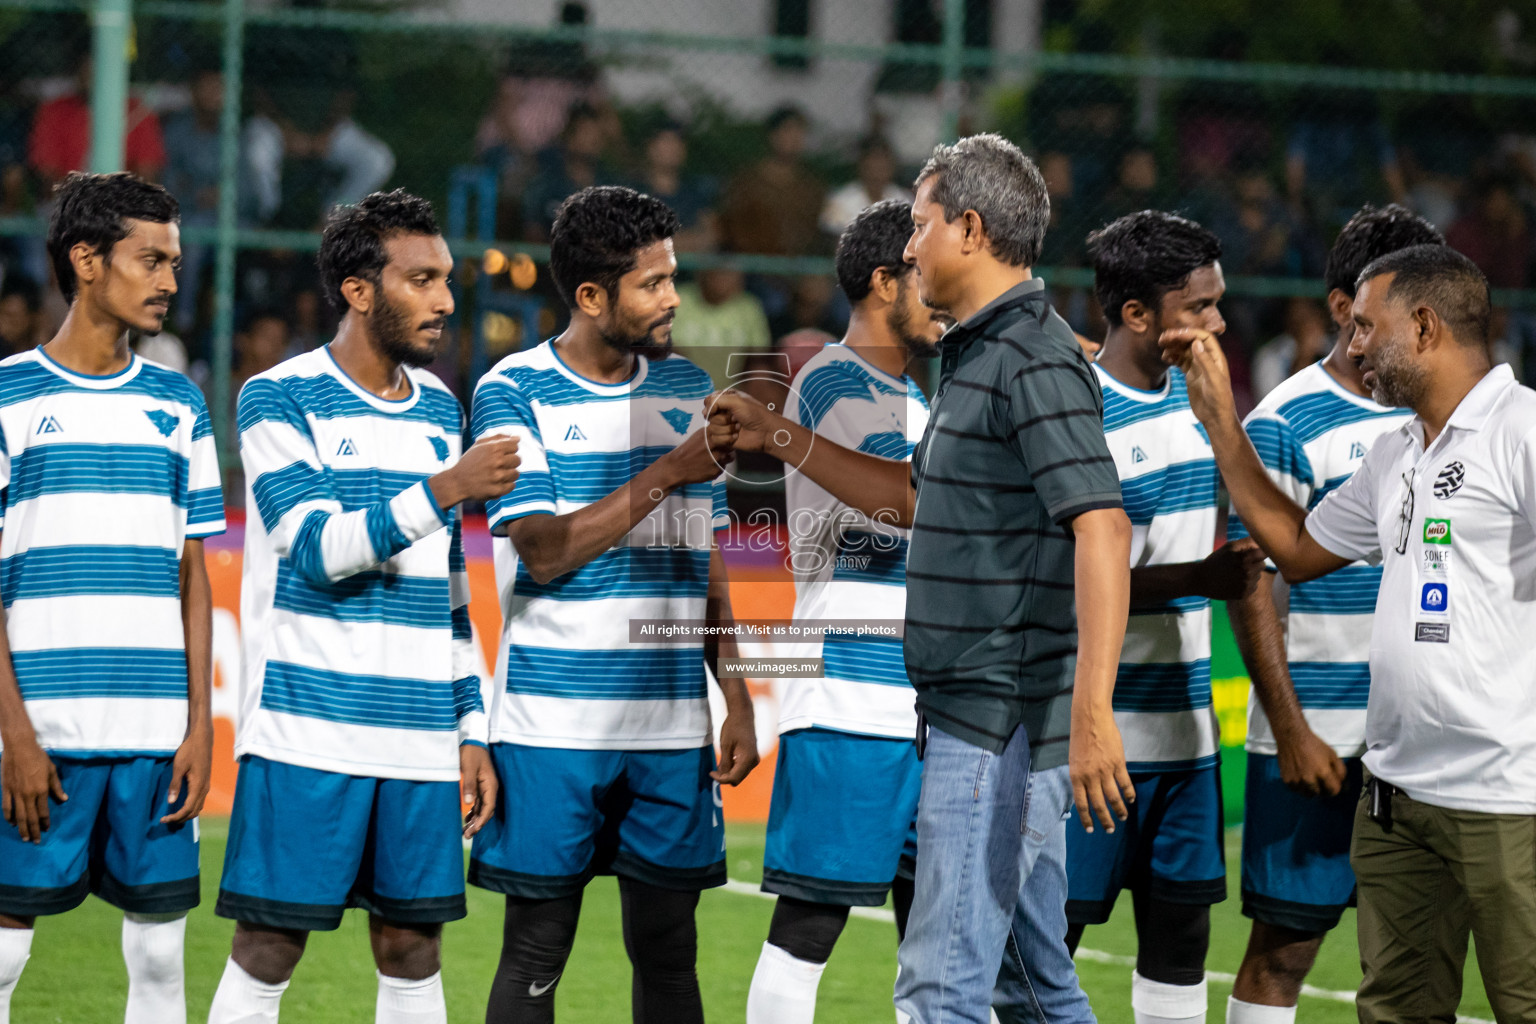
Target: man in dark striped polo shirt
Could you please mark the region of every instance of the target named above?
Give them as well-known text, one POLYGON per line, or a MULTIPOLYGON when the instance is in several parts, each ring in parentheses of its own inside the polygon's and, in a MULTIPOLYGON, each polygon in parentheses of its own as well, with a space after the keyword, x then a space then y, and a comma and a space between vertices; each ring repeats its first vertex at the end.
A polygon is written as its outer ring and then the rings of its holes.
POLYGON ((1001 1017, 1035 1003, 1051 1022, 1093 1020, 1065 946, 1065 813, 1075 798, 1083 826, 1092 829, 1091 812, 1111 831, 1133 794, 1110 703, 1128 609, 1130 524, 1122 508, 1118 478, 1103 436, 1101 391, 1069 327, 1049 308, 1042 281, 1031 277, 1050 211, 1044 183, 1032 161, 1002 137, 982 135, 937 148, 918 178, 907 258, 917 264, 922 300, 949 311, 959 323, 944 339, 941 380, 927 434, 914 456, 917 498, 909 550, 906 660, 927 729, 915 899, 896 986, 896 1008, 916 1021, 986 1021, 994 998, 1001 1017), (1004 969, 994 996, 990 967, 1005 950, 1004 969))
POLYGON ((714 430, 742 450, 766 450, 865 514, 914 529, 909 551, 906 661, 925 720, 918 739, 926 743, 915 898, 901 952, 895 1003, 902 1020, 986 1023, 991 1002, 1004 1020, 1035 1020, 1036 1006, 1050 1023, 1093 1021, 1066 947, 1065 813, 1075 798, 1085 828, 1091 811, 1111 831, 1133 794, 1110 704, 1128 608, 1130 525, 1121 507, 1118 477, 1104 440, 1100 389, 1069 328, 1052 312, 1029 268, 1038 256, 1049 211, 1043 182, 1032 161, 998 135, 983 135, 938 148, 920 176, 908 260, 917 263, 921 298, 961 321, 943 340, 942 380, 914 467, 841 448, 734 392, 715 397, 714 430))

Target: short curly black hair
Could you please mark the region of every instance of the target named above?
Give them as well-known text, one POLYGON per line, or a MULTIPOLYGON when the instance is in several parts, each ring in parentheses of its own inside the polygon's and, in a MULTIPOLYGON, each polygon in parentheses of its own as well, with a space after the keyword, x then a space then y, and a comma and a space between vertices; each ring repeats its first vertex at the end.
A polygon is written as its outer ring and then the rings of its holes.
POLYGON ((911 204, 900 200, 883 200, 865 209, 849 225, 838 240, 835 258, 835 270, 838 283, 851 303, 858 304, 872 292, 872 275, 883 267, 897 278, 915 269, 903 261, 903 253, 912 233, 911 204))
POLYGON ((1379 209, 1368 203, 1350 218, 1341 230, 1328 255, 1325 267, 1325 286, 1329 292, 1337 289, 1350 298, 1355 295, 1357 279, 1366 266, 1381 257, 1398 250, 1417 245, 1446 243, 1443 236, 1432 224, 1400 205, 1393 203, 1379 209))
POLYGON ((659 199, 623 186, 593 186, 574 193, 561 203, 551 228, 550 261, 551 276, 563 300, 574 311, 576 290, 587 281, 595 284, 611 297, 615 297, 620 279, 637 265, 639 250, 675 235, 682 228, 676 213, 659 199))
POLYGON ((72 172, 57 185, 54 194, 56 202, 50 220, 46 246, 60 289, 66 301, 72 302, 77 292, 77 281, 69 253, 75 245, 84 242, 108 259, 114 246, 129 235, 128 219, 168 224, 179 220, 179 206, 175 198, 164 188, 126 172, 99 174, 72 172))
POLYGON ((1087 246, 1095 277, 1094 290, 1107 321, 1116 327, 1123 323, 1123 304, 1135 299, 1155 312, 1166 294, 1185 287, 1193 271, 1218 261, 1221 254, 1220 241, 1213 233, 1192 220, 1163 211, 1145 210, 1123 216, 1088 236, 1087 246))
POLYGON ((430 202, 403 189, 387 192, 374 192, 355 205, 338 205, 331 210, 323 233, 318 259, 322 287, 327 300, 338 313, 345 314, 349 305, 340 288, 348 278, 356 277, 380 286, 382 270, 388 262, 385 240, 397 234, 439 236, 441 232, 430 202))

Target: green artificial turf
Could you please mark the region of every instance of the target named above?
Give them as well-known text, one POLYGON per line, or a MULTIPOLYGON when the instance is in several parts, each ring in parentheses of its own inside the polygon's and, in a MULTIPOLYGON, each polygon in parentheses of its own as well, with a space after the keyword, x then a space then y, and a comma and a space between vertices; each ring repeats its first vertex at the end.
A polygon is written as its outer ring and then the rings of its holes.
MULTIPOLYGON (((74 913, 41 920, 30 961, 13 1000, 12 1024, 110 1024, 121 1019, 126 995, 118 911, 93 898, 74 913)), ((366 917, 354 910, 335 933, 316 933, 283 1001, 283 1024, 367 1024, 372 1021, 376 986, 369 952, 366 917)), ((745 892, 715 891, 704 894, 699 911, 699 966, 707 1019, 724 1024, 744 1021, 747 988, 768 926, 773 902, 745 892)), ((619 927, 617 889, 612 879, 598 879, 588 889, 576 947, 557 993, 561 1024, 628 1021, 629 971, 619 927)), ((822 980, 817 1021, 885 1024, 893 1019, 890 996, 895 970, 895 931, 890 921, 852 917, 822 980)), ((447 927, 444 942, 444 972, 450 1022, 481 1022, 500 944, 501 904, 497 896, 470 888, 470 917, 447 927)), ((189 1021, 202 1024, 224 965, 233 925, 212 914, 227 825, 222 818, 203 820, 204 901, 189 920, 187 954, 189 1021)), ((1249 930, 1237 907, 1237 830, 1228 832, 1229 900, 1215 909, 1208 969, 1214 972, 1236 972, 1249 930)), ((1080 958, 1080 974, 1101 1022, 1130 1022, 1130 963, 1080 958)), ((1309 984, 1325 990, 1350 992, 1360 979, 1352 911, 1325 944, 1309 984)), ((733 879, 754 883, 760 878, 763 826, 736 825, 729 828, 729 870, 733 879)), ((1113 957, 1132 958, 1137 947, 1127 898, 1107 925, 1088 930, 1083 947, 1113 957)), ((1298 1020, 1304 1024, 1345 1024, 1356 1019, 1352 1003, 1335 999, 1303 997, 1298 1020)), ((1462 1013, 1475 1018, 1493 1019, 1474 967, 1470 962, 1462 1013)), ((1231 983, 1212 980, 1209 1021, 1221 1022, 1231 983)))

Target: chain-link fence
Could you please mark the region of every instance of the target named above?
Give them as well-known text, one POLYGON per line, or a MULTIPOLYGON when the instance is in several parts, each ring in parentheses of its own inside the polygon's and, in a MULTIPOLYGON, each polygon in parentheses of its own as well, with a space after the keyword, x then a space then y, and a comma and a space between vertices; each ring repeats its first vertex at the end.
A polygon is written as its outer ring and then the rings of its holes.
MULTIPOLYGON (((1536 80, 1053 51, 1052 4, 1007 4, 982 0, 761 0, 731 6, 700 0, 554 2, 546 8, 462 0, 451 19, 440 4, 392 3, 388 12, 241 0, 140 0, 126 28, 132 82, 124 119, 124 166, 169 185, 182 202, 186 256, 171 334, 143 343, 205 384, 226 445, 231 397, 245 377, 329 337, 336 320, 319 293, 313 254, 325 209, 381 187, 402 186, 434 200, 460 263, 454 342, 438 371, 462 395, 498 356, 557 331, 564 315, 543 267, 550 215, 563 196, 589 183, 629 183, 669 199, 685 223, 679 246, 689 279, 677 331, 743 350, 800 352, 841 331, 848 313, 831 283, 829 258, 837 232, 872 198, 902 194, 933 143, 990 128, 1021 142, 1042 166, 1054 208, 1042 269, 1063 314, 1086 336, 1103 332, 1084 264, 1085 234, 1122 213, 1151 206, 1182 211, 1210 226, 1223 239, 1231 359, 1250 397, 1325 347, 1332 327, 1321 303, 1323 258, 1337 228, 1362 202, 1402 201, 1435 223, 1488 273, 1498 292, 1501 344, 1515 360, 1536 349, 1531 282, 1536 234, 1536 80)), ((0 0, 0 344, 13 348, 45 338, 63 315, 40 243, 51 182, 90 161, 93 30, 90 0, 0 0)))

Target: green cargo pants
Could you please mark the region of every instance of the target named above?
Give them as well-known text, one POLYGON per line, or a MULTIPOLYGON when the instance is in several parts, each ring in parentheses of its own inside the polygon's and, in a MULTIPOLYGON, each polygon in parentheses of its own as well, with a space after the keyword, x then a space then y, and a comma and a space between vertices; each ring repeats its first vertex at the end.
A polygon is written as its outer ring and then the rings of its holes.
POLYGON ((1469 931, 1475 937, 1478 963, 1490 1002, 1499 1024, 1536 1021, 1536 817, 1454 810, 1421 803, 1398 791, 1392 798, 1392 831, 1369 819, 1364 792, 1357 811, 1350 855, 1358 886, 1358 938, 1364 976, 1356 1001, 1361 1024, 1454 1024, 1469 931))

